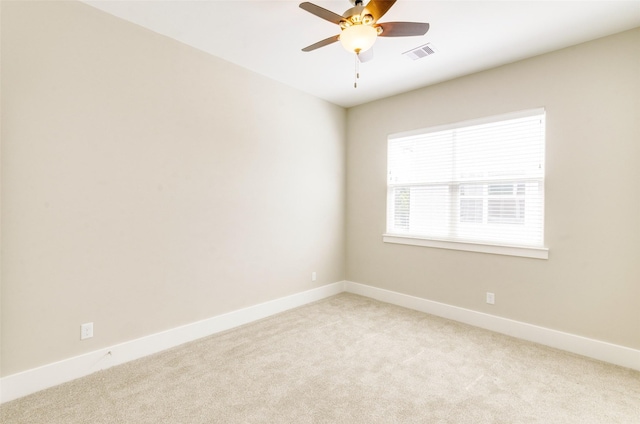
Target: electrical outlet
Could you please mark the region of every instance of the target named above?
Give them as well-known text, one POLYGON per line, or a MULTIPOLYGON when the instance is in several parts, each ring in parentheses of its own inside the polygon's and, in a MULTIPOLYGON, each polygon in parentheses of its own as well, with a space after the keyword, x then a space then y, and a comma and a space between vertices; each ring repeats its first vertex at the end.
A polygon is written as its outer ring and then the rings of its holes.
POLYGON ((315 282, 317 279, 317 275, 315 271, 313 273, 312 271, 311 280, 313 282, 315 282))
POLYGON ((93 324, 92 322, 90 323, 86 323, 81 325, 81 335, 80 339, 83 340, 94 337, 93 336, 93 324))
POLYGON ((486 295, 486 303, 491 304, 495 304, 495 294, 490 292, 487 292, 486 295))

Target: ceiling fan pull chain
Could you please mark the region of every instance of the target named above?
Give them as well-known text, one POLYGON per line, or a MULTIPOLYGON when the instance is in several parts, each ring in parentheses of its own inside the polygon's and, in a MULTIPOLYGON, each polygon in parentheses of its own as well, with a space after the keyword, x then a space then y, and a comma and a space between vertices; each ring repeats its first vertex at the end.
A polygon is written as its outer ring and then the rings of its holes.
POLYGON ((357 88, 357 81, 359 78, 360 77, 359 72, 359 59, 358 54, 359 56, 359 52, 356 52, 355 57, 355 63, 354 68, 355 66, 355 71, 354 88, 357 88))

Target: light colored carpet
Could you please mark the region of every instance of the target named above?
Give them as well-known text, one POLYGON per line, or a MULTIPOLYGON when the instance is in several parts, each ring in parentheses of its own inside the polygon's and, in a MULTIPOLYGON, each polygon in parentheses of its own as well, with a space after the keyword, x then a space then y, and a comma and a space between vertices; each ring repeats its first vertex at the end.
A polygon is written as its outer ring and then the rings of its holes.
POLYGON ((2 424, 155 423, 499 423, 640 423, 640 373, 421 313, 350 294, 337 296, 77 380, 3 405, 0 410, 2 424))

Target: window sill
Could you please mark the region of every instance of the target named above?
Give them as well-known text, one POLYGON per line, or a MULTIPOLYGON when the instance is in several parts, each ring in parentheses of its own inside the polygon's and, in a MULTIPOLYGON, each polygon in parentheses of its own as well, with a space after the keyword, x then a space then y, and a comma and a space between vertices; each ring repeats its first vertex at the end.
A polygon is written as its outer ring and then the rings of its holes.
POLYGON ((444 240, 420 238, 403 235, 383 234, 383 242, 388 243, 401 244, 436 248, 486 253, 540 259, 548 259, 549 249, 547 248, 516 246, 509 246, 489 244, 461 242, 444 240))

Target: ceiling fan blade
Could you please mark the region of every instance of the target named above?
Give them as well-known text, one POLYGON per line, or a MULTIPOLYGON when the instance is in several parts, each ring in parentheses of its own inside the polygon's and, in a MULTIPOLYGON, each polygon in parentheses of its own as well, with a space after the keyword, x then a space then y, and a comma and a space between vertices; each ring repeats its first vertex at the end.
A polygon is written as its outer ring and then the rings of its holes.
POLYGON ((387 22, 377 25, 383 28, 383 32, 378 36, 394 37, 413 36, 417 36, 424 35, 429 29, 429 23, 409 22, 387 22))
POLYGON ((335 35, 335 36, 330 37, 315 43, 306 47, 301 50, 304 52, 309 52, 333 43, 339 40, 339 35, 335 35))
POLYGON ((374 57, 373 52, 373 48, 370 48, 364 52, 360 53, 357 55, 358 59, 361 63, 367 62, 373 59, 374 57))
POLYGON ((304 2, 299 5, 299 7, 321 18, 333 23, 338 24, 343 20, 342 16, 309 2, 304 2))
POLYGON ((374 17, 374 21, 378 21, 394 4, 397 0, 387 1, 383 1, 371 0, 366 6, 366 10, 374 17))

